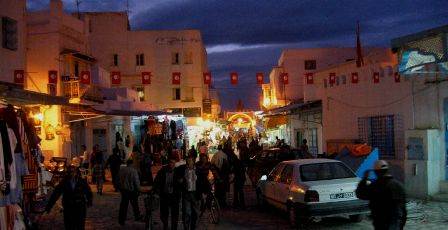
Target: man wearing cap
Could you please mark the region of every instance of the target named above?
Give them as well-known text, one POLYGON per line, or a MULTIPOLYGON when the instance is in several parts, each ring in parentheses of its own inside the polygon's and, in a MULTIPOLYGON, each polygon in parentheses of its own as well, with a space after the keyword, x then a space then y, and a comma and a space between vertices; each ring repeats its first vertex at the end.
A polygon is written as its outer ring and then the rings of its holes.
POLYGON ((390 230, 403 229, 406 221, 407 212, 406 211, 406 195, 403 186, 400 182, 393 178, 389 171, 389 167, 387 162, 383 160, 379 160, 375 162, 373 170, 378 178, 374 182, 369 181, 368 177, 371 170, 366 171, 363 178, 359 184, 356 192, 357 198, 365 200, 369 200, 369 206, 371 210, 371 214, 373 221, 374 228, 377 230, 385 229, 390 230))

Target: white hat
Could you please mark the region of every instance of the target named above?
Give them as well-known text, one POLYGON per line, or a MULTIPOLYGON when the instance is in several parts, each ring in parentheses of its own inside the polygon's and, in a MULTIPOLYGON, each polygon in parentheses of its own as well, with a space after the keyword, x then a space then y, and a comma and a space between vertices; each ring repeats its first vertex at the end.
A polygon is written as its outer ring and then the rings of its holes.
POLYGON ((389 166, 387 162, 383 160, 377 160, 374 165, 374 170, 384 170, 389 169, 389 166))

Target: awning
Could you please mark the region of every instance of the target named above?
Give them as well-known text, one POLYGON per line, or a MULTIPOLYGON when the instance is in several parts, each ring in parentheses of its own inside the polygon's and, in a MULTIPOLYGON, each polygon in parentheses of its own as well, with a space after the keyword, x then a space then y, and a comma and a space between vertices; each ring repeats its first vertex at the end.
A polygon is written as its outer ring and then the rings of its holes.
POLYGON ((95 62, 96 60, 95 58, 86 54, 84 54, 78 51, 70 49, 65 49, 61 52, 60 53, 61 55, 70 54, 74 56, 75 57, 88 62, 95 62))
POLYGON ((147 111, 135 110, 131 111, 127 110, 110 110, 103 112, 107 115, 127 116, 150 116, 169 115, 178 115, 176 114, 175 114, 163 111, 147 111))
POLYGON ((7 82, 0 81, 0 99, 8 103, 16 105, 68 105, 69 103, 68 98, 57 96, 53 96, 48 94, 31 91, 23 89, 19 85, 7 82))
POLYGON ((275 115, 277 116, 272 116, 268 117, 265 124, 267 129, 272 129, 277 127, 281 125, 287 124, 287 117, 284 115, 275 115))
POLYGON ((276 115, 289 113, 295 110, 302 109, 311 108, 319 106, 321 106, 321 101, 319 100, 315 100, 317 101, 312 101, 296 103, 292 103, 288 105, 281 107, 269 110, 263 113, 262 115, 267 116, 271 116, 276 115))

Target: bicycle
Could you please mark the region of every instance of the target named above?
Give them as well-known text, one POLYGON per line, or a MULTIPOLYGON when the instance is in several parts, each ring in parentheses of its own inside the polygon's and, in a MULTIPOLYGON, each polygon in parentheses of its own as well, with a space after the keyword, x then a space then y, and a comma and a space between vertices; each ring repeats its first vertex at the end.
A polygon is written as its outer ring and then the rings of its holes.
MULTIPOLYGON (((215 224, 219 224, 220 220, 221 211, 220 208, 219 203, 215 195, 215 190, 214 181, 211 185, 211 187, 210 191, 206 194, 205 201, 205 203, 201 204, 201 211, 198 220, 201 218, 206 210, 209 212, 209 219, 211 223, 215 224)), ((201 203, 204 201, 204 200, 201 196, 201 203)))

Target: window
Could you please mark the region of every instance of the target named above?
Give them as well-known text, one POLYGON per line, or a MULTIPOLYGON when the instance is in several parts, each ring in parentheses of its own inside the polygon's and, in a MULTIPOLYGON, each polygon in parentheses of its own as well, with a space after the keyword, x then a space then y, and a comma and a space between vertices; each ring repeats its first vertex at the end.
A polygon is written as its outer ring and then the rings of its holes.
POLYGON ((347 166, 342 163, 338 162, 325 162, 327 163, 322 163, 308 164, 300 166, 300 177, 303 182, 312 181, 326 180, 339 179, 357 177, 347 166))
POLYGON ((336 76, 336 85, 338 86, 340 83, 340 77, 338 76, 336 76))
POLYGON ((92 33, 93 32, 92 25, 92 21, 93 20, 89 19, 88 27, 89 31, 89 33, 92 33))
POLYGON ((113 66, 118 66, 118 54, 114 54, 113 57, 113 66))
POLYGON ((193 57, 192 52, 185 52, 184 55, 184 64, 193 64, 193 57))
POLYGON ((57 96, 57 91, 56 84, 47 84, 47 91, 49 95, 53 96, 57 96))
POLYGON ((173 100, 181 100, 181 92, 180 88, 173 88, 173 100))
POLYGON ((144 66, 145 64, 144 54, 137 54, 136 57, 136 66, 144 66))
POLYGON ((316 70, 316 60, 305 60, 304 62, 304 66, 305 70, 316 70))
POLYGON ((142 86, 137 87, 135 88, 137 92, 138 98, 139 101, 141 102, 145 101, 145 88, 142 86))
POLYGON ((2 47, 6 49, 13 50, 17 50, 18 46, 18 32, 17 21, 11 18, 6 17, 2 17, 2 47))
POLYGON ((76 61, 74 63, 74 72, 75 78, 78 78, 79 76, 79 63, 80 62, 76 61))
POLYGON ((401 119, 395 115, 381 115, 383 116, 363 117, 358 119, 358 125, 359 139, 373 147, 379 149, 380 158, 388 158, 390 159, 395 157, 395 152, 400 150, 395 147, 401 147, 400 145, 396 146, 395 141, 399 144, 400 137, 404 136, 404 132, 402 128, 403 127, 401 119))
POLYGON ((174 65, 178 65, 180 62, 180 56, 178 52, 174 52, 176 53, 172 53, 172 64, 174 65))
MULTIPOLYGON (((309 129, 310 135, 310 139, 308 145, 309 143, 309 151, 313 156, 317 156, 318 150, 318 135, 317 128, 311 128, 313 129, 309 129)), ((308 119, 311 120, 313 119, 308 119)))
POLYGON ((282 172, 280 180, 282 182, 280 183, 289 184, 292 182, 293 172, 293 166, 291 165, 285 165, 285 166, 282 172))
POLYGON ((346 75, 342 75, 341 77, 342 81, 342 84, 346 84, 346 75))

